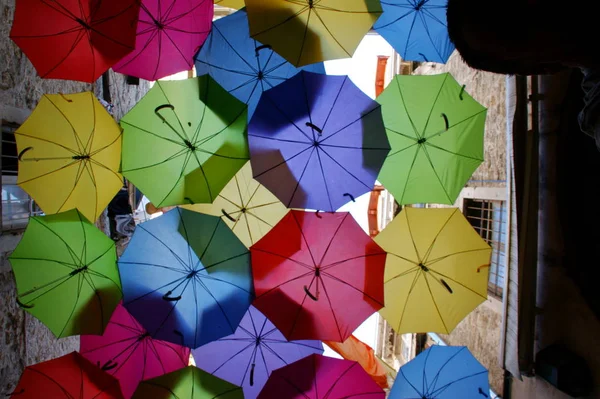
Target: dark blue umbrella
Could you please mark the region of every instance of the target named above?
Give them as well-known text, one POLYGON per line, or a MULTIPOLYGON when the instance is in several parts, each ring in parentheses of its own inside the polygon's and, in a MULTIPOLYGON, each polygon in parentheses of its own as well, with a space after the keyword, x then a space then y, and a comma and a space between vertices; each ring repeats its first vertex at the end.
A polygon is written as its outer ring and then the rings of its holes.
POLYGON ((415 358, 400 368, 388 399, 453 399, 457 398, 466 399, 485 399, 489 397, 488 370, 477 361, 466 347, 460 346, 435 346, 430 347, 415 358))
MULTIPOLYGON (((242 102, 248 104, 248 117, 249 121, 253 114, 262 92, 279 84, 298 73, 300 70, 275 53, 268 44, 262 44, 250 37, 247 16, 244 8, 232 14, 217 20, 213 24, 212 30, 204 44, 195 57, 195 65, 198 76, 207 73, 223 87, 242 102)), ((325 73, 323 62, 306 66, 302 69, 318 73, 325 73)))
POLYGON ((349 201, 373 189, 379 171, 390 149, 382 119, 380 106, 365 94, 346 76, 330 76, 302 71, 285 82, 264 92, 249 126, 250 159, 254 177, 282 201, 288 208, 306 208, 333 212, 349 201))
POLYGON ((455 48, 448 36, 446 17, 446 8, 447 0, 381 0, 383 13, 373 27, 400 55, 406 61, 420 61, 445 63, 455 48))
POLYGON ((183 209, 176 208, 159 217, 138 225, 128 246, 118 262, 123 290, 124 306, 137 319, 153 338, 159 339, 194 348, 233 333, 250 305, 253 297, 252 281, 248 250, 220 218, 183 209))

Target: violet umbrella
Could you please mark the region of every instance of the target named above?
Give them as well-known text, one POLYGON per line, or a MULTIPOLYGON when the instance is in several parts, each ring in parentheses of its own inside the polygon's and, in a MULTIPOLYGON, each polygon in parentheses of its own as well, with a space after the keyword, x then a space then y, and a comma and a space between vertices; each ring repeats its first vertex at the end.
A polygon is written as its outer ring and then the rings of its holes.
POLYGON ((243 387, 245 399, 251 399, 256 398, 272 371, 312 354, 323 354, 323 346, 320 341, 310 340, 288 341, 278 329, 261 313, 251 305, 234 334, 225 337, 202 346, 192 352, 197 366, 202 369, 214 375, 232 383, 243 387))

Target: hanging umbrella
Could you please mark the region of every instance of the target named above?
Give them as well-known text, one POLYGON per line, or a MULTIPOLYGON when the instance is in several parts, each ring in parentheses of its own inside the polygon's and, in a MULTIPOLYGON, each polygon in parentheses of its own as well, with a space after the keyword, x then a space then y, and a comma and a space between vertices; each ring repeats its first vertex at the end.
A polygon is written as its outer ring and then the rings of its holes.
POLYGON ((327 213, 316 213, 291 210, 268 234, 250 248, 252 256, 252 267, 256 297, 254 304, 281 332, 288 340, 314 339, 344 342, 362 322, 383 306, 383 277, 386 254, 361 228, 348 212, 327 213))
POLYGON ((80 340, 80 353, 93 363, 97 364, 104 370, 118 379, 125 398, 131 398, 140 381, 152 378, 186 367, 189 363, 190 349, 175 344, 153 339, 147 332, 127 311, 123 306, 119 305, 115 310, 102 336, 94 335, 81 335, 80 340))
POLYGON ((275 370, 271 375, 264 388, 259 395, 258 399, 331 399, 360 398, 385 399, 385 393, 371 378, 357 362, 332 358, 314 354, 282 368, 275 370))
POLYGON ((313 353, 323 354, 323 344, 319 341, 288 341, 266 317, 255 308, 251 306, 234 334, 209 343, 192 352, 197 366, 204 370, 225 380, 243 387, 245 399, 251 399, 256 398, 273 370, 294 362, 313 353))
POLYGON ((193 57, 205 40, 211 28, 214 7, 212 0, 142 0, 140 3, 139 20, 134 50, 119 61, 112 69, 118 72, 152 81, 180 72, 191 70, 193 66, 193 57))
POLYGON ((250 35, 265 45, 269 45, 279 54, 296 67, 323 61, 351 57, 361 41, 382 13, 382 9, 379 0, 333 0, 307 1, 246 0, 245 3, 248 14, 250 35))
POLYGON ((76 209, 53 215, 32 217, 21 240, 9 258, 15 277, 17 288, 17 303, 25 310, 44 323, 57 338, 81 334, 102 334, 114 310, 121 299, 121 286, 116 261, 116 252, 114 242, 92 224, 76 209))
POLYGON ((54 0, 50 2, 42 0, 20 0, 16 3, 15 14, 10 37, 28 57, 42 78, 67 79, 92 83, 114 64, 134 49, 135 35, 139 9, 138 1, 132 0, 109 0, 88 2, 84 5, 79 2, 63 0, 54 0))
POLYGON ((289 210, 266 188, 252 178, 252 170, 249 162, 243 167, 224 188, 212 204, 204 204, 186 205, 184 208, 203 213, 221 217, 244 244, 249 247, 262 238, 289 210))
POLYGON ((386 131, 392 148, 383 165, 378 179, 400 204, 428 203, 453 204, 465 184, 483 160, 483 144, 486 109, 469 95, 464 90, 448 72, 443 74, 422 76, 414 75, 397 75, 377 99, 381 106, 386 131))
POLYGON ((118 125, 90 91, 71 95, 51 94, 44 94, 29 118, 14 132, 19 154, 19 166, 18 183, 36 202, 47 215, 76 208, 88 219, 92 221, 96 220, 123 185, 123 178, 118 172, 121 159, 121 131, 118 125))
POLYGON ((159 217, 138 225, 128 246, 119 260, 119 267, 123 286, 124 306, 155 339, 159 339, 194 348, 233 333, 252 301, 252 282, 248 250, 220 218, 176 208, 159 217))
MULTIPOLYGON (((267 45, 263 45, 250 37, 246 11, 243 9, 214 22, 212 31, 205 43, 195 58, 196 71, 199 75, 209 73, 217 82, 238 99, 248 105, 248 120, 252 116, 263 91, 275 86, 296 74, 300 71, 276 53, 267 45)), ((318 73, 325 73, 324 65, 319 63, 302 68, 305 70, 318 73)))
POLYGON ((21 399, 58 398, 101 399, 123 399, 117 379, 108 374, 76 352, 72 352, 66 355, 50 360, 31 365, 26 367, 11 397, 21 399))
POLYGON ((484 368, 470 352, 466 346, 439 346, 435 345, 422 352, 415 358, 400 368, 388 399, 411 399, 415 398, 432 399, 482 399, 489 398, 488 370, 484 368))
POLYGON ((448 35, 446 19, 446 8, 447 0, 382 0, 381 5, 383 9, 383 13, 373 27, 400 55, 403 60, 410 61, 419 61, 445 63, 455 48, 448 35))
POLYGON ((214 0, 214 4, 219 6, 224 7, 235 9, 239 9, 244 7, 244 0, 214 0))
POLYGON ((376 236, 375 241, 388 252, 385 274, 385 307, 379 311, 397 333, 409 333, 436 332, 449 334, 462 319, 487 298, 488 267, 490 262, 491 248, 477 233, 457 208, 413 208, 407 207, 380 233, 376 236))
POLYGON ((143 192, 156 207, 194 203, 212 203, 219 193, 249 158, 246 131, 246 106, 228 93, 206 74, 197 78, 175 81, 157 81, 153 87, 120 121, 123 130, 123 153, 122 168, 124 176, 143 192))
POLYGON ((253 174, 258 181, 270 190, 289 208, 303 208, 334 211, 351 200, 372 190, 383 162, 389 151, 389 145, 383 125, 379 105, 367 96, 346 76, 330 76, 302 71, 287 81, 264 92, 249 127, 249 142, 253 174))
POLYGON ((244 399, 242 388, 234 385, 197 368, 193 366, 189 366, 185 368, 159 377, 144 381, 140 384, 132 399, 146 399, 150 398, 163 399, 175 398, 180 399, 244 399))

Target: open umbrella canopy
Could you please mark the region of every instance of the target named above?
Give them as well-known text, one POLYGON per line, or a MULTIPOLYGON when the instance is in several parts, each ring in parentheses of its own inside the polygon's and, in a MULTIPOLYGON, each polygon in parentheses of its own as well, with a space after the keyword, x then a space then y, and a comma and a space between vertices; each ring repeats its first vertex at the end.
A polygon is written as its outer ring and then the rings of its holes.
POLYGON ((220 218, 183 209, 176 208, 158 217, 138 225, 125 251, 119 260, 119 267, 123 285, 124 305, 127 309, 154 338, 194 348, 233 333, 250 305, 253 297, 249 253, 247 249, 220 218))
POLYGON ((10 37, 28 57, 42 78, 67 79, 92 83, 114 64, 133 50, 135 42, 135 33, 138 19, 139 3, 134 0, 88 0, 84 1, 60 0, 47 1, 43 0, 21 0, 16 3, 15 14, 10 37))
POLYGON ((134 50, 119 61, 113 68, 117 72, 153 81, 178 72, 190 70, 193 68, 193 57, 203 43, 211 29, 214 8, 212 0, 142 0, 140 3, 139 20, 137 28, 137 36, 134 50))
POLYGON ((258 399, 332 399, 361 398, 384 399, 385 393, 371 378, 357 362, 332 358, 315 354, 299 360, 289 365, 276 370, 272 373, 264 388, 259 395, 258 399))
POLYGON ((437 332, 446 334, 450 333, 459 322, 477 306, 487 299, 487 285, 491 252, 491 248, 476 232, 462 214, 458 208, 414 208, 406 207, 383 231, 376 236, 375 241, 388 252, 385 273, 385 307, 379 312, 397 333, 437 332))
POLYGON ((376 100, 381 104, 384 123, 391 146, 391 150, 384 163, 378 179, 400 204, 428 203, 453 204, 465 184, 483 160, 483 144, 486 109, 469 95, 464 90, 449 73, 436 75, 397 75, 376 100))
POLYGON ((488 372, 469 351, 467 347, 461 346, 441 346, 435 345, 422 352, 415 358, 400 368, 388 399, 411 399, 415 398, 432 399, 481 399, 489 397, 489 391, 488 372))
POLYGON ((288 340, 314 339, 344 342, 362 322, 383 306, 383 277, 386 254, 361 228, 348 212, 318 213, 291 210, 270 232, 250 248, 252 255, 252 267, 256 297, 253 305, 265 315, 281 332, 288 340))
POLYGON ((400 55, 403 60, 445 63, 454 50, 454 45, 449 39, 446 20, 446 10, 447 0, 382 0, 381 5, 383 9, 383 13, 373 27, 400 55))
POLYGON ((140 381, 156 377, 186 367, 189 362, 190 349, 168 342, 153 339, 148 333, 123 306, 119 305, 113 313, 103 335, 81 335, 80 340, 80 353, 94 364, 98 364, 101 368, 118 379, 125 399, 131 398, 140 381))
MULTIPOLYGON (((250 37, 246 11, 243 9, 214 22, 212 30, 204 45, 195 57, 197 75, 208 73, 223 87, 242 102, 248 104, 248 118, 251 118, 261 95, 263 91, 277 85, 300 71, 276 53, 270 46, 262 44, 250 37)), ((324 65, 319 63, 302 68, 305 70, 318 73, 325 73, 324 65)))
POLYGON ((118 270, 116 266, 116 252, 114 242, 76 210, 72 210, 53 215, 32 217, 21 240, 9 258, 14 273, 17 287, 17 301, 21 307, 44 323, 57 338, 80 334, 102 334, 112 314, 122 297, 118 270))
POLYGON ((156 207, 195 203, 212 203, 222 189, 246 162, 249 158, 247 139, 247 125, 246 106, 226 91, 206 74, 197 78, 175 81, 157 81, 152 88, 120 121, 123 130, 123 153, 122 168, 124 176, 139 188, 156 207))
POLYGON ((288 341, 266 317, 255 308, 251 306, 238 327, 235 333, 202 346, 192 352, 197 366, 204 370, 225 380, 243 387, 245 399, 255 399, 263 387, 272 371, 314 353, 323 354, 323 344, 319 341, 288 341))
POLYGON ((121 159, 121 128, 90 91, 76 94, 44 94, 28 119, 14 132, 19 154, 18 183, 36 202, 47 215, 77 208, 88 220, 95 221, 123 185, 123 178, 118 172, 121 159))
POLYGON ((285 82, 264 92, 249 126, 249 142, 252 168, 254 177, 272 192, 289 208, 314 209, 333 212, 346 203, 373 189, 379 171, 390 149, 383 124, 379 105, 365 94, 346 76, 330 76, 302 71, 285 82))
POLYGON ((351 57, 362 40, 382 13, 382 9, 379 0, 318 0, 283 1, 277 0, 245 0, 251 36, 265 45, 269 45, 279 54, 295 66, 301 66, 328 60, 351 57))
POLYGON ((217 5, 224 7, 235 9, 239 9, 244 7, 244 0, 214 0, 214 4, 217 5))

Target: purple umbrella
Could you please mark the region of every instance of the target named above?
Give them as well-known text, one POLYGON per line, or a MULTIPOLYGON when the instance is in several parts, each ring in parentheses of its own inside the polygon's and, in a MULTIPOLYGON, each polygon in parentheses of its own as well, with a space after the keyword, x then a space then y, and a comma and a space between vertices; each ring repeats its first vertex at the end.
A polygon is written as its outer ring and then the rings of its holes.
POLYGON ((234 334, 202 346, 192 352, 197 366, 202 369, 232 383, 242 386, 245 399, 256 398, 273 370, 287 365, 312 354, 323 354, 323 347, 321 341, 287 341, 281 333, 266 317, 255 308, 251 306, 234 334))
POLYGON ((365 94, 346 76, 330 76, 303 71, 285 82, 264 92, 249 125, 249 143, 252 169, 255 178, 272 192, 289 208, 305 208, 329 211, 334 211, 349 201, 371 190, 390 148, 383 123, 379 104, 365 94))

